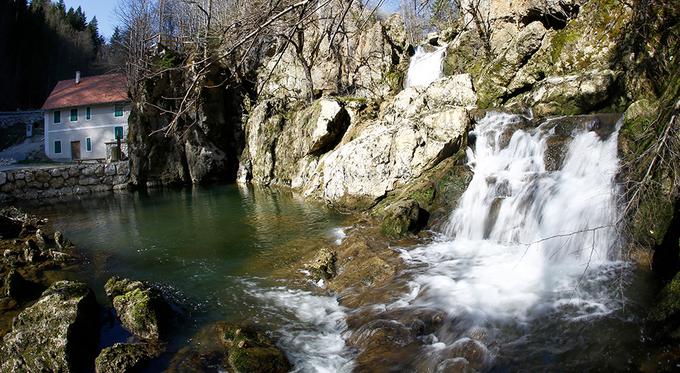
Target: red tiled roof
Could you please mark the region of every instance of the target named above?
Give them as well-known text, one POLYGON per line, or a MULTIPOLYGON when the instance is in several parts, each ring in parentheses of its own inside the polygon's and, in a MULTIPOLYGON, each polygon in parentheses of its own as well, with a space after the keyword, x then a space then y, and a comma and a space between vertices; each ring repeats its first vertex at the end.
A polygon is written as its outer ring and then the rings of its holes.
POLYGON ((127 90, 127 82, 126 77, 122 74, 108 74, 81 78, 79 84, 75 84, 75 79, 59 81, 43 105, 42 109, 45 110, 78 106, 111 103, 129 101, 127 90))

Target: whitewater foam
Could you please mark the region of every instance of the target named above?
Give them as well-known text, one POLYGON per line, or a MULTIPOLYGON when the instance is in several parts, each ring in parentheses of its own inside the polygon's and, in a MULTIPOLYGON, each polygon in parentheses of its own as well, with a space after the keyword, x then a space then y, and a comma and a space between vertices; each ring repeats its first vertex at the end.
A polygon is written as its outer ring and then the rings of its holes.
POLYGON ((347 329, 345 308, 340 306, 336 297, 318 295, 308 291, 290 289, 283 286, 264 290, 253 290, 251 294, 262 300, 265 306, 285 321, 284 325, 279 331, 281 335, 279 344, 294 365, 293 372, 315 372, 319 373, 334 372, 351 372, 354 365, 351 358, 351 353, 346 347, 343 335, 347 329))
POLYGON ((578 319, 611 313, 621 303, 596 287, 583 290, 582 283, 595 283, 608 268, 623 266, 616 259, 616 185, 614 179, 618 168, 616 132, 604 139, 591 131, 583 130, 576 133, 571 141, 561 169, 548 172, 545 163, 547 140, 552 131, 542 128, 529 130, 511 129, 523 119, 514 115, 491 113, 477 124, 475 150, 468 149, 469 161, 474 173, 473 179, 452 214, 443 237, 433 244, 413 249, 401 255, 405 261, 428 268, 414 276, 410 292, 401 302, 445 310, 452 315, 466 315, 478 321, 506 319, 526 320, 552 310, 576 308, 566 313, 578 319))
POLYGON ((414 87, 426 87, 436 80, 442 77, 442 64, 446 49, 444 46, 436 47, 434 51, 430 52, 426 52, 422 46, 419 46, 411 59, 405 82, 405 88, 414 87))

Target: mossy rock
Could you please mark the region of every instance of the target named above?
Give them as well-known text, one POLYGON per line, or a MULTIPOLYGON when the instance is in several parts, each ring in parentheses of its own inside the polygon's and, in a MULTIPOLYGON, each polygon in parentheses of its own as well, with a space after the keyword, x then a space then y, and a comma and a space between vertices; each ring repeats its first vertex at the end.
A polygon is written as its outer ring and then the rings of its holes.
POLYGON ((117 343, 110 347, 103 349, 95 361, 96 373, 124 373, 139 372, 151 358, 157 356, 157 348, 153 346, 143 343, 117 343))
POLYGON ((98 328, 97 321, 98 312, 95 296, 85 283, 71 281, 61 281, 53 284, 45 291, 37 302, 24 310, 14 319, 12 330, 3 337, 4 344, 0 345, 0 372, 79 372, 91 370, 90 364, 94 359, 98 328))
POLYGON ((672 318, 678 318, 680 315, 680 273, 678 273, 669 284, 664 287, 660 293, 657 303, 653 307, 650 313, 650 320, 662 322, 672 318))
POLYGON ((259 347, 233 348, 229 350, 229 355, 228 360, 231 367, 236 373, 251 373, 262 372, 273 373, 278 372, 285 373, 290 369, 289 363, 285 357, 278 348, 271 346, 269 347, 259 347))
POLYGON ((415 201, 422 210, 426 213, 428 226, 438 225, 449 216, 451 210, 457 206, 458 201, 467 188, 472 178, 472 173, 465 163, 466 155, 462 150, 453 156, 444 160, 412 182, 399 188, 392 192, 372 209, 372 215, 385 221, 381 224, 383 233, 391 237, 397 237, 409 231, 404 219, 385 219, 390 206, 397 206, 400 202, 409 201, 415 201))
MULTIPOLYGON (((429 214, 426 210, 422 209, 417 201, 413 200, 406 200, 396 202, 386 207, 383 216, 381 227, 382 233, 389 237, 399 237, 410 232, 416 233, 426 226, 429 218, 429 214)), ((427 198, 431 194, 430 190, 418 191, 423 194, 422 198, 427 198)))
POLYGON ((201 329, 196 335, 191 338, 191 343, 182 349, 172 358, 167 371, 172 372, 203 371, 225 371, 237 373, 282 373, 290 371, 292 366, 282 351, 278 348, 268 333, 254 325, 243 325, 227 322, 216 322, 201 329))
POLYGON ((109 280, 105 286, 106 294, 111 296, 114 307, 123 327, 139 338, 147 340, 157 341, 166 335, 166 325, 170 312, 170 308, 160 292, 155 288, 138 281, 134 281, 114 277, 109 280))

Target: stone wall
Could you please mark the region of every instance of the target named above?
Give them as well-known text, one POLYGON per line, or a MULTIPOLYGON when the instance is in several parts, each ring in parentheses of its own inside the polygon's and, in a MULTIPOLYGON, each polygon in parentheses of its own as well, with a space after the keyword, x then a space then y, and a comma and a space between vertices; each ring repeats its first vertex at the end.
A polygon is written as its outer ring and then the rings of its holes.
POLYGON ((79 164, 25 168, 0 171, 0 201, 15 199, 35 199, 79 195, 123 189, 127 188, 129 177, 129 165, 127 161, 105 164, 79 164))

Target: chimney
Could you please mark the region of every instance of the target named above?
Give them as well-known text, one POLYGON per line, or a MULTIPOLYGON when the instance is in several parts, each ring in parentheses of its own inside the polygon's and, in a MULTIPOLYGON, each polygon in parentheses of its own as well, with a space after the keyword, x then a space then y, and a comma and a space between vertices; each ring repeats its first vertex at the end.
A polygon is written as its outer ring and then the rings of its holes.
POLYGON ((80 82, 80 71, 76 71, 75 74, 75 84, 79 84, 80 82))

